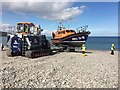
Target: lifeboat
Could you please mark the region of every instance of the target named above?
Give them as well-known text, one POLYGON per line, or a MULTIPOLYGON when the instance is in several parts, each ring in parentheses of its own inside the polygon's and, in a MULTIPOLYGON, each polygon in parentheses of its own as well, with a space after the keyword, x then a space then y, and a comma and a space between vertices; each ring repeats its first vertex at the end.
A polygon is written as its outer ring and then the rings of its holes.
POLYGON ((75 47, 82 47, 80 46, 84 43, 85 44, 89 35, 91 32, 90 31, 86 31, 86 30, 88 27, 89 26, 85 26, 77 28, 77 31, 69 29, 67 29, 64 27, 62 26, 64 25, 60 25, 59 27, 58 25, 59 29, 55 32, 52 32, 52 39, 51 40, 52 44, 54 44, 56 46, 60 46, 75 47))

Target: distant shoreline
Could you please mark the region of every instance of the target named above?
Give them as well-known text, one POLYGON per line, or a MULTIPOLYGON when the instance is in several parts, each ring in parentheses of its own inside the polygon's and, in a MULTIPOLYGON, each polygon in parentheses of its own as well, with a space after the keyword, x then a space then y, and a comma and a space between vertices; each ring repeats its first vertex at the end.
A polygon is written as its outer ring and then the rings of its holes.
POLYGON ((0 38, 2 36, 3 37, 7 36, 7 32, 4 32, 0 31, 0 38))
MULTIPOLYGON (((113 42, 115 45, 115 47, 117 51, 119 51, 118 48, 119 50, 118 42, 119 44, 118 38, 120 37, 115 36, 113 36, 109 37, 111 36, 101 37, 96 36, 98 37, 89 36, 91 37, 88 37, 88 39, 86 43, 86 50, 92 50, 105 51, 110 51, 111 45, 113 42)), ((7 37, 5 36, 1 36, 3 37, 0 37, 1 40, 0 43, 3 43, 5 46, 7 42, 7 37)), ((50 42, 51 44, 51 38, 53 37, 47 36, 46 37, 50 42)), ((80 48, 79 46, 78 51, 80 48)))

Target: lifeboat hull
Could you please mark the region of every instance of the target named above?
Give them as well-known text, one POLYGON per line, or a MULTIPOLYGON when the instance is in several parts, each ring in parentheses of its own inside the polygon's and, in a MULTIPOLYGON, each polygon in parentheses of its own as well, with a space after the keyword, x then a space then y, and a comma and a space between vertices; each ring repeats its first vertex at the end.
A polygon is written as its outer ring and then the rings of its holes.
POLYGON ((51 41, 54 45, 59 46, 64 46, 64 45, 72 47, 81 47, 81 45, 87 41, 88 35, 91 33, 83 33, 85 34, 81 33, 75 33, 77 34, 73 34, 62 38, 55 39, 51 39, 51 41))

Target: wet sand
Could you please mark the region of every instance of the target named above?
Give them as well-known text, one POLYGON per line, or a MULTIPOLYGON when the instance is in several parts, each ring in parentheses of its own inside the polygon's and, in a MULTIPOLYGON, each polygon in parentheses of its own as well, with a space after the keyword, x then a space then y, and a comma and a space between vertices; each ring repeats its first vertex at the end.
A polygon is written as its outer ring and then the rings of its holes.
POLYGON ((30 59, 26 57, 19 56, 13 57, 9 57, 7 56, 5 51, 1 52, 0 50, 1 60, 1 65, 2 83, 2 87, 19 88, 117 88, 118 86, 118 51, 115 51, 115 55, 110 55, 110 51, 96 51, 90 50, 85 54, 88 56, 83 57, 81 53, 79 52, 61 52, 53 55, 30 59))

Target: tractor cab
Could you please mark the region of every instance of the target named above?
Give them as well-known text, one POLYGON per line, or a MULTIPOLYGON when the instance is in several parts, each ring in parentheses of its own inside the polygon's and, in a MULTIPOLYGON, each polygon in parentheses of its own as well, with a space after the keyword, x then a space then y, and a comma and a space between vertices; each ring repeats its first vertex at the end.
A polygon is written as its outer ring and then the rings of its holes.
POLYGON ((18 22, 17 25, 17 32, 14 34, 12 34, 8 35, 8 39, 7 46, 8 46, 7 55, 10 56, 20 55, 28 57, 37 57, 42 56, 49 55, 51 51, 50 43, 49 42, 46 38, 46 36, 41 34, 41 31, 44 29, 41 29, 40 25, 34 25, 33 23, 29 22, 18 22))
POLYGON ((40 32, 44 29, 41 29, 40 25, 34 25, 33 23, 29 22, 18 22, 17 25, 17 33, 28 34, 34 34, 37 35, 42 33, 40 32))

